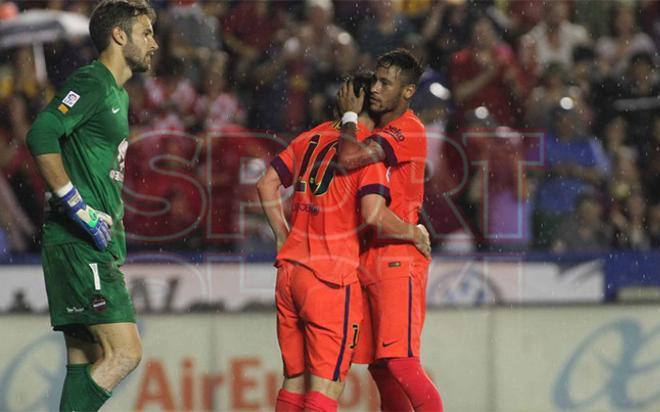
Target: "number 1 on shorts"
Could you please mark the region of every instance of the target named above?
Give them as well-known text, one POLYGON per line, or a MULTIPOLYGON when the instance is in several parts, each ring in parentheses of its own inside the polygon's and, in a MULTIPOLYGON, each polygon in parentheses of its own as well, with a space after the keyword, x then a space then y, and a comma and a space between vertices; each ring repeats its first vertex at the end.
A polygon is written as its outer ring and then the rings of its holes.
POLYGON ((96 263, 90 263, 89 265, 93 273, 94 285, 94 287, 96 291, 100 291, 101 290, 101 286, 99 274, 98 269, 98 264, 96 263))

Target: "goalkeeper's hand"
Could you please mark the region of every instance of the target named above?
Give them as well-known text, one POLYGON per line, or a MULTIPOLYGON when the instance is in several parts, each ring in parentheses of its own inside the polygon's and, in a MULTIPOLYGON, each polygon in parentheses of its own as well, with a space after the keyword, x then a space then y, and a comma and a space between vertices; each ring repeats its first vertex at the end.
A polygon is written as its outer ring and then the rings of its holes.
POLYGON ((60 198, 62 204, 66 210, 68 216, 87 232, 91 236, 96 247, 101 251, 105 250, 111 237, 110 229, 112 226, 112 218, 107 214, 89 207, 84 201, 78 191, 70 182, 66 187, 58 190, 58 195, 64 192, 60 198))

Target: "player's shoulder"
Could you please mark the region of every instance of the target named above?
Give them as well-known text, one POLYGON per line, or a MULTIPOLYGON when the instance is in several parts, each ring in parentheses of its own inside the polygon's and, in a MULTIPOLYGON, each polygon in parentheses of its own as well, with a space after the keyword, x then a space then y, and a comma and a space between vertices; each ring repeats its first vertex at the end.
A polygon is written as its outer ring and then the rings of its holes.
POLYGON ((410 125, 420 129, 424 129, 425 128, 422 122, 419 118, 414 112, 413 110, 409 109, 408 109, 401 118, 403 123, 404 122, 410 125))
POLYGON ((338 120, 330 120, 320 124, 309 130, 310 135, 321 134, 339 135, 339 133, 341 126, 341 122, 338 120))
POLYGON ((425 128, 420 119, 416 116, 412 110, 407 110, 403 115, 386 125, 382 130, 383 133, 388 134, 398 141, 404 140, 404 137, 423 137, 425 134, 425 128))
POLYGON ((99 94, 105 93, 108 85, 107 75, 101 71, 100 64, 95 62, 81 67, 74 71, 68 78, 62 87, 63 91, 75 91, 99 94))
POLYGON ((102 80, 102 74, 99 69, 98 65, 94 62, 87 65, 81 67, 75 70, 70 76, 67 80, 67 82, 77 81, 84 82, 91 82, 95 81, 98 82, 102 80))
POLYGON ((302 133, 295 138, 293 142, 299 142, 303 141, 306 142, 313 138, 317 136, 323 140, 331 140, 339 138, 340 126, 340 121, 333 121, 324 122, 302 133))

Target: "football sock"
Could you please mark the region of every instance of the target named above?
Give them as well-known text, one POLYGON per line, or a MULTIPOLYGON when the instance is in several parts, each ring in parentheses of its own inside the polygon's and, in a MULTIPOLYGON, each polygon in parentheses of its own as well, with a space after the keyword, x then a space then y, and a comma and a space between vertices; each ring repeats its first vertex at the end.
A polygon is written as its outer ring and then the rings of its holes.
POLYGON ((424 371, 420 362, 419 358, 396 358, 387 360, 387 368, 400 385, 408 397, 413 408, 417 412, 443 412, 441 396, 428 376, 424 371))
POLYGON ((303 411, 304 406, 305 402, 305 395, 288 391, 284 389, 280 389, 277 396, 275 411, 278 412, 299 412, 303 411))
POLYGON ((91 364, 74 364, 72 365, 67 365, 67 371, 60 401, 60 411, 64 412, 79 411, 98 411, 101 407, 110 397, 111 393, 100 387, 93 380, 90 373, 91 364))
POLYGON ((408 397, 394 377, 391 374, 385 365, 378 365, 372 364, 367 368, 376 384, 380 396, 381 408, 382 412, 391 412, 412 411, 412 406, 408 398, 408 397))
POLYGON ((313 391, 308 393, 305 397, 304 411, 315 412, 336 412, 338 407, 338 402, 325 395, 320 392, 313 391))

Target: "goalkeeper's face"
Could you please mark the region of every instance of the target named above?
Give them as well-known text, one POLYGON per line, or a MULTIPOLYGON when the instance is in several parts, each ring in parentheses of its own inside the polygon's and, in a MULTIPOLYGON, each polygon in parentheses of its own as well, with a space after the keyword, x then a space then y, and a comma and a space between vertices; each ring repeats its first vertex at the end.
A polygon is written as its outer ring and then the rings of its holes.
POLYGON ((150 71, 151 66, 151 60, 153 55, 158 48, 158 46, 154 38, 154 34, 151 22, 147 15, 139 15, 134 21, 131 32, 127 39, 129 39, 123 49, 124 57, 129 67, 133 73, 150 71))

